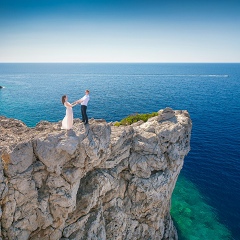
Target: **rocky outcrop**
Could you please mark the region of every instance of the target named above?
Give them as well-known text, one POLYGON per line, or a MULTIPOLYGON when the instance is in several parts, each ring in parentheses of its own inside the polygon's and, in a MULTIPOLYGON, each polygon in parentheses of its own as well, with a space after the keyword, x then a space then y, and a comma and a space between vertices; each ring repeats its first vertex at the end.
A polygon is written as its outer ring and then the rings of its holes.
POLYGON ((177 234, 170 215, 171 196, 178 176, 183 165, 184 158, 190 149, 191 121, 187 111, 174 111, 168 108, 159 111, 159 115, 150 119, 145 123, 139 122, 129 126, 114 127, 112 123, 108 123, 103 120, 91 120, 89 125, 83 125, 79 120, 75 120, 73 130, 67 132, 60 129, 61 123, 40 122, 35 128, 28 128, 21 121, 0 117, 0 154, 1 158, 0 171, 1 230, 0 235, 2 239, 39 239, 44 240, 69 239, 177 239, 177 234))

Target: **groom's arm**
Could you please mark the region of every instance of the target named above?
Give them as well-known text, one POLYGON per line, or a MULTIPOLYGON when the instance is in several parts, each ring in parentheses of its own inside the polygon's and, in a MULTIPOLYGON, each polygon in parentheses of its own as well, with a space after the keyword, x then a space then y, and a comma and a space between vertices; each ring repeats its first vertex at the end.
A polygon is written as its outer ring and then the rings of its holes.
POLYGON ((81 103, 81 99, 75 101, 71 104, 76 104, 81 103))
POLYGON ((81 99, 80 99, 76 101, 76 105, 77 104, 81 103, 81 99))
POLYGON ((78 103, 80 103, 84 101, 85 97, 84 95, 84 97, 76 101, 78 103))
POLYGON ((78 104, 75 100, 75 102, 71 103, 72 107, 77 105, 78 104))

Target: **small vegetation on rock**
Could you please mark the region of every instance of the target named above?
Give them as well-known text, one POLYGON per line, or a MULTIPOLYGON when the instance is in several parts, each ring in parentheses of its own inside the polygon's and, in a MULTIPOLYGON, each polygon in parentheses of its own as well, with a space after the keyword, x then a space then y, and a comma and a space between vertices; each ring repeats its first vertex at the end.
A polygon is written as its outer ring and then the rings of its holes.
POLYGON ((138 114, 138 113, 131 115, 130 115, 123 119, 119 122, 117 122, 113 125, 115 126, 119 126, 122 125, 127 126, 125 125, 130 125, 137 122, 141 120, 145 122, 150 118, 158 115, 157 111, 152 113, 138 114))

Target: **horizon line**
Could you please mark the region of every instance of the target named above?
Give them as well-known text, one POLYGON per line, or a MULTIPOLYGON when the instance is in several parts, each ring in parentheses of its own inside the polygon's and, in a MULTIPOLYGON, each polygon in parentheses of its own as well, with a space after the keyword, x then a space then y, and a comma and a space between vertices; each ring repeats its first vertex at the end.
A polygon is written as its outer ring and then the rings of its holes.
POLYGON ((40 64, 44 63, 51 64, 87 64, 177 64, 175 63, 180 64, 240 64, 240 62, 0 62, 0 64, 40 64))

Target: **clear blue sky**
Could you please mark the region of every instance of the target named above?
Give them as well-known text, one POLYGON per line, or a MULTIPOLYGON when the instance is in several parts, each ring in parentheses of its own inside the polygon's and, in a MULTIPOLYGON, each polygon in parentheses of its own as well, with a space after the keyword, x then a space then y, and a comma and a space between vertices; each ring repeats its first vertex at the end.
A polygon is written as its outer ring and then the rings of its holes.
POLYGON ((0 0, 0 62, 240 62, 240 0, 213 1, 209 0, 198 1, 194 0, 106 0, 102 1, 98 0, 0 0))

